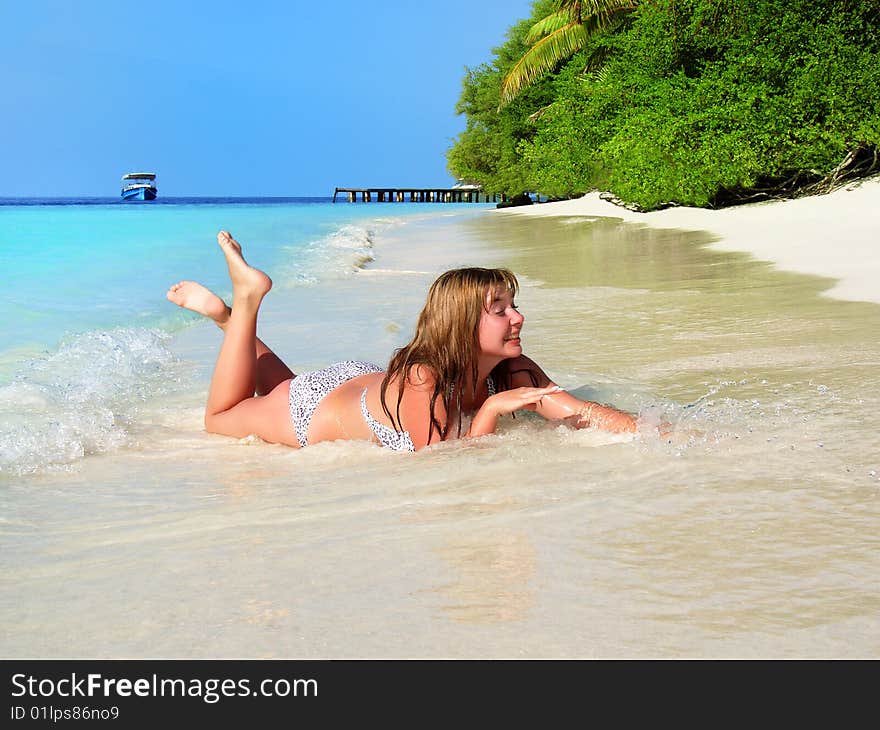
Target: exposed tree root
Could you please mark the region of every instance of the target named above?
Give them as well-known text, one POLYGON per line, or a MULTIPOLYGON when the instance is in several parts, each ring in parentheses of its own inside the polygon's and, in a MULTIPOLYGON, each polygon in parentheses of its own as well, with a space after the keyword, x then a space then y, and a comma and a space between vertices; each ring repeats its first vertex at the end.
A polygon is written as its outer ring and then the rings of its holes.
MULTIPOLYGON (((829 193, 855 180, 867 177, 880 171, 880 149, 872 145, 860 144, 848 152, 835 168, 825 175, 815 171, 793 171, 783 176, 762 178, 752 187, 723 189, 713 197, 707 207, 715 209, 768 200, 782 200, 829 193)), ((624 201, 612 193, 602 192, 600 198, 617 206, 636 212, 645 212, 649 210, 635 203, 624 201)), ((649 209, 658 210, 679 206, 678 202, 671 201, 649 209)))
POLYGON ((756 185, 749 188, 726 189, 719 192, 711 201, 711 207, 718 208, 765 200, 781 200, 813 195, 827 194, 857 179, 866 177, 880 170, 880 150, 870 145, 860 144, 848 152, 842 161, 832 170, 824 176, 815 171, 797 171, 783 177, 761 179, 756 185))

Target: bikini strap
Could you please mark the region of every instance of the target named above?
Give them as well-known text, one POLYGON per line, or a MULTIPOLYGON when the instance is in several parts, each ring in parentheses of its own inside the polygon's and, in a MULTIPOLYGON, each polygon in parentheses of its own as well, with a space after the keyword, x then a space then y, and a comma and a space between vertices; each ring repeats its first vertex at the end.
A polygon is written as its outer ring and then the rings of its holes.
MULTIPOLYGON (((486 382, 488 394, 490 396, 497 394, 497 389, 494 378, 491 375, 487 377, 486 382)), ((451 383, 447 390, 447 397, 450 399, 454 391, 452 384, 451 383)))

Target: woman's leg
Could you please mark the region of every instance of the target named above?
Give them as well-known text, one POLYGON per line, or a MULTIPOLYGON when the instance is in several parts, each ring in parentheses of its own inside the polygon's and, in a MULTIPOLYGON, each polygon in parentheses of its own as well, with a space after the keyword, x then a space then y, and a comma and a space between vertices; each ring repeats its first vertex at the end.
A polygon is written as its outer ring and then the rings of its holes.
POLYGON ((288 381, 282 381, 266 396, 254 398, 257 376, 256 324, 259 306, 273 283, 264 273, 248 265, 242 257, 240 245, 225 231, 218 233, 218 242, 226 258, 233 289, 232 310, 223 329, 224 337, 211 382, 205 413, 205 428, 210 432, 239 437, 255 434, 269 441, 298 445, 289 414, 288 399, 288 381))
MULTIPOLYGON (((199 283, 191 281, 181 281, 170 288, 166 295, 168 299, 179 306, 196 312, 213 320, 221 330, 225 330, 230 316, 231 310, 221 298, 199 283)), ((256 385, 256 394, 261 395, 269 394, 281 381, 291 379, 295 375, 287 366, 263 341, 256 337, 254 345, 257 364, 256 385)))

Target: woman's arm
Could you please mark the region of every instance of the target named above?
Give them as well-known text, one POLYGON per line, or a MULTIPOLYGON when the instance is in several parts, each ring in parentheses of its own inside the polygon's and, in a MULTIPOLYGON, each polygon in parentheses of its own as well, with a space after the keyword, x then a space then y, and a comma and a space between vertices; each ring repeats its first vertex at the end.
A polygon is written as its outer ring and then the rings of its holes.
MULTIPOLYGON (((613 432, 635 432, 637 429, 635 416, 603 404, 582 400, 557 387, 558 391, 545 394, 532 409, 548 420, 566 420, 577 428, 585 428, 594 427, 613 432)), ((536 382, 541 385, 556 386, 539 366, 529 358, 521 356, 511 363, 511 385, 519 385, 536 382)))
POLYGON ((613 432, 635 432, 637 428, 636 417, 630 414, 607 405, 581 400, 563 390, 545 397, 536 409, 541 415, 549 420, 567 420, 577 428, 587 428, 594 427, 613 432))
MULTIPOLYGON (((400 414, 416 450, 443 440, 444 436, 436 427, 430 428, 430 406, 436 381, 434 373, 427 366, 415 366, 405 382, 400 414)), ((557 385, 549 385, 543 388, 521 387, 501 392, 489 397, 478 410, 465 437, 477 436, 494 433, 499 415, 510 413, 523 409, 534 410, 540 399, 548 394, 562 391, 557 385)), ((441 426, 447 426, 448 415, 441 396, 436 398, 434 413, 441 426)), ((449 428, 445 439, 454 438, 458 435, 456 428, 449 428)), ((389 394, 395 389, 389 386, 389 394)))
POLYGON ((518 387, 489 396, 484 402, 474 416, 466 437, 475 437, 494 433, 497 426, 498 416, 511 413, 520 410, 538 410, 542 400, 553 394, 565 392, 554 383, 541 388, 531 387, 518 387))
MULTIPOLYGON (((431 403, 435 387, 436 378, 432 370, 426 366, 418 365, 411 369, 403 384, 403 395, 399 408, 400 419, 405 429, 409 434, 416 450, 443 440, 443 435, 436 425, 431 428, 431 403)), ((447 420, 447 413, 442 397, 438 396, 434 404, 434 415, 441 426, 445 427, 447 420)), ((389 385, 386 399, 393 414, 397 406, 397 389, 401 386, 396 381, 389 385)))

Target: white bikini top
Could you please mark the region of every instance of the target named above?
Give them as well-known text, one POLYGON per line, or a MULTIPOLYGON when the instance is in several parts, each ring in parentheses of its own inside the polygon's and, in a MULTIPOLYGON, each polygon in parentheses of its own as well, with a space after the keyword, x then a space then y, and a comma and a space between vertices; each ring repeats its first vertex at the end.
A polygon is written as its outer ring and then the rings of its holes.
POLYGON ((370 429, 378 439, 381 445, 396 451, 409 451, 414 452, 415 448, 411 438, 407 431, 398 431, 376 420, 369 411, 366 404, 367 387, 363 389, 360 401, 361 412, 364 419, 370 429))

